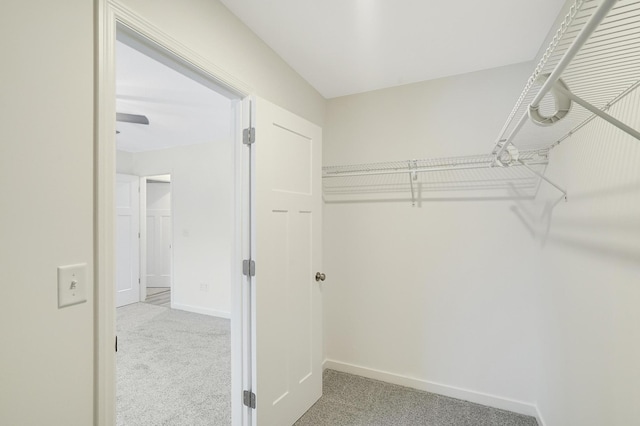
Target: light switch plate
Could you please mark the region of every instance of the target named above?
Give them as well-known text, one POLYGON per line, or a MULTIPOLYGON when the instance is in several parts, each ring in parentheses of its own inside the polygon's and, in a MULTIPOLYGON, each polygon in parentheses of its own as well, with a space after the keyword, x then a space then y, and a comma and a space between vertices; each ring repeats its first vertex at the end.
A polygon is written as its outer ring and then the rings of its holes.
POLYGON ((58 307, 61 308, 86 302, 87 272, 87 267, 86 263, 58 267, 58 307))

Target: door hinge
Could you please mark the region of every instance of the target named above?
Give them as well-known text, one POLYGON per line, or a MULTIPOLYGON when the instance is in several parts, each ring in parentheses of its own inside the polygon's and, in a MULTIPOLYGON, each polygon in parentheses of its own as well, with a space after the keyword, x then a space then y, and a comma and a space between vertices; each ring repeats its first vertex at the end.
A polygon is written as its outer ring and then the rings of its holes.
POLYGON ((256 407, 256 394, 250 391, 244 391, 243 394, 243 401, 244 405, 250 408, 255 409, 256 407))
POLYGON ((119 351, 118 350, 118 338, 116 334, 115 339, 115 352, 119 351))
POLYGON ((243 260, 243 275, 248 276, 255 276, 255 261, 251 260, 243 260))
POLYGON ((140 284, 141 284, 141 280, 139 277, 138 282, 140 284))
POLYGON ((248 145, 252 145, 255 141, 255 129, 254 127, 250 127, 246 129, 243 129, 243 144, 248 145))

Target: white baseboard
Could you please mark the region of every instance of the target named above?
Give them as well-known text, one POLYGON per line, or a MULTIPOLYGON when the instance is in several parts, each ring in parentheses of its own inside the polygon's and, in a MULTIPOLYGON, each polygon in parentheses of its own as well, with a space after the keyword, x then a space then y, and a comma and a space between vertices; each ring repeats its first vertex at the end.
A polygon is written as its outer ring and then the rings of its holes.
POLYGON ((535 416, 539 426, 546 426, 546 424, 539 409, 540 408, 536 406, 536 414, 535 416))
POLYGON ((455 387, 396 374, 328 359, 324 360, 323 369, 331 369, 398 385, 412 388, 467 401, 491 407, 514 412, 516 413, 535 417, 541 426, 545 426, 537 406, 534 404, 470 390, 455 387))
POLYGON ((227 319, 231 318, 231 312, 222 311, 194 306, 183 304, 175 303, 171 302, 171 308, 174 309, 197 313, 217 317, 227 319))

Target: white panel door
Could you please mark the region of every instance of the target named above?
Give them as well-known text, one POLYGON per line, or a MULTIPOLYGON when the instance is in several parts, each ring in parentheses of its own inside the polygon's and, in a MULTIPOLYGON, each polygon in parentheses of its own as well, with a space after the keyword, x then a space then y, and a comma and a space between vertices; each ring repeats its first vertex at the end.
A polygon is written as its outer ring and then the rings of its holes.
POLYGON ((255 309, 253 318, 254 344, 254 390, 256 394, 256 409, 252 423, 262 426, 290 426, 317 401, 322 392, 322 313, 320 284, 314 279, 321 266, 321 128, 266 101, 258 99, 256 107, 256 140, 252 146, 255 163, 255 252, 256 270, 253 292, 255 309))
POLYGON ((171 239, 172 235, 171 224, 171 208, 170 193, 171 183, 149 182, 147 186, 146 233, 147 244, 146 283, 147 287, 171 287, 171 239))
POLYGON ((122 306, 140 301, 139 268, 139 224, 140 218, 139 207, 139 177, 130 175, 118 174, 116 178, 116 248, 116 307, 122 306))

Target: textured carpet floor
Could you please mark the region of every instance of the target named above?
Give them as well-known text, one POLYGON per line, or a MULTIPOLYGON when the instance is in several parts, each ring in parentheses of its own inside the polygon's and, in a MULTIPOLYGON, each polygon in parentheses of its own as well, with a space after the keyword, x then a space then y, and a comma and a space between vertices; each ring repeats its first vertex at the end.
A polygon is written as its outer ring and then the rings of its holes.
MULTIPOLYGON (((117 357, 117 426, 230 426, 230 322, 226 320, 143 303, 120 307, 117 311, 118 352, 117 357)), ((534 418, 433 394, 327 369, 323 377, 323 396, 294 426, 538 426, 534 418)))
POLYGON ((444 426, 537 426, 537 421, 533 418, 456 399, 450 398, 331 370, 325 370, 323 378, 323 396, 309 411, 296 422, 295 426, 444 426))
POLYGON ((142 303, 117 308, 117 331, 118 335, 116 425, 121 426, 183 426, 231 425, 230 392, 231 387, 230 372, 230 324, 228 320, 142 303))

